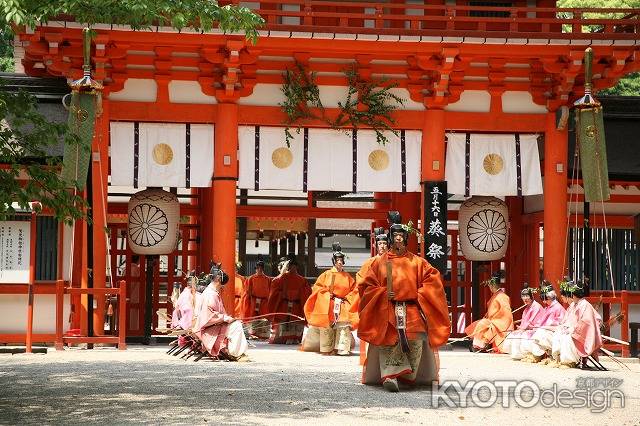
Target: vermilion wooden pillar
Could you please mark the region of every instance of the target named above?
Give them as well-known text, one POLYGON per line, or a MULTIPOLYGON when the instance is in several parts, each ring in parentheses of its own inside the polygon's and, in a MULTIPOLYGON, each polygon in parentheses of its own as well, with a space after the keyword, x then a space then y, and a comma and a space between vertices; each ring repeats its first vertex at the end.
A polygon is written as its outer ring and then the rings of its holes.
MULTIPOLYGON (((73 248, 76 250, 76 256, 80 254, 81 260, 81 268, 79 272, 80 284, 80 288, 84 289, 88 288, 88 256, 86 247, 89 242, 88 236, 87 223, 85 220, 78 221, 81 231, 81 236, 82 246, 73 248)), ((89 301, 88 295, 84 294, 80 296, 81 305, 79 314, 81 327, 80 326, 82 336, 88 336, 88 323, 89 301)))
MULTIPOLYGON (((238 106, 234 103, 219 103, 217 118, 215 125, 215 150, 213 186, 213 257, 222 263, 224 269, 229 275, 229 282, 223 292, 223 301, 227 312, 233 312, 235 296, 234 291, 235 267, 236 215, 236 185, 238 177, 238 161, 237 157, 238 143, 238 106)), ((205 239, 211 235, 203 235, 205 239)))
POLYGON ((552 283, 556 289, 558 280, 562 278, 567 261, 566 257, 567 209, 567 173, 568 139, 567 130, 557 130, 555 112, 548 112, 546 119, 544 154, 544 206, 543 225, 544 229, 543 258, 544 277, 552 283))
MULTIPOLYGON (((391 197, 391 193, 383 192, 374 192, 374 208, 381 211, 386 211, 390 210, 391 205, 390 204, 391 197)), ((383 227, 388 228, 388 224, 386 220, 374 220, 374 227, 383 227)))
MULTIPOLYGON (((424 115, 424 121, 422 129, 421 160, 421 181, 431 181, 444 180, 445 176, 445 111, 441 109, 428 109, 424 115)), ((424 192, 424 187, 420 197, 421 227, 421 233, 425 235, 424 192)), ((424 244, 422 244, 420 253, 424 258, 424 244)))
MULTIPOLYGON (((510 228, 507 252, 506 256, 507 292, 512 298, 514 305, 524 282, 525 267, 528 263, 525 257, 526 252, 524 239, 525 233, 525 228, 522 222, 523 200, 521 197, 507 197, 506 201, 509 213, 509 224, 510 228)), ((536 279, 528 281, 530 287, 537 287, 538 283, 536 279)))
POLYGON ((528 255, 527 262, 528 267, 526 277, 530 282, 540 282, 540 235, 539 224, 536 222, 526 226, 526 243, 528 246, 528 255))
POLYGON ((200 211, 200 235, 199 249, 200 253, 198 270, 204 272, 209 272, 209 263, 213 258, 213 248, 214 244, 213 235, 213 182, 211 187, 203 188, 200 189, 200 200, 201 204, 200 211))
MULTIPOLYGON (((73 242, 72 249, 73 255, 71 267, 71 287, 80 288, 82 279, 83 272, 82 268, 83 266, 82 262, 83 233, 84 221, 79 220, 74 223, 74 226, 69 229, 72 234, 73 242)), ((73 295, 70 297, 72 308, 72 319, 71 328, 76 329, 81 329, 86 320, 86 317, 82 318, 82 312, 84 309, 80 295, 73 295)))
MULTIPOLYGON (((105 229, 107 225, 106 211, 107 199, 108 154, 109 138, 109 101, 105 98, 102 103, 103 112, 97 122, 92 145, 92 155, 91 168, 93 189, 92 194, 92 200, 93 206, 92 210, 93 228, 92 242, 93 246, 93 288, 104 288, 106 283, 106 247, 107 243, 105 229)), ((104 335, 105 295, 94 295, 97 306, 93 311, 93 322, 94 336, 104 335)))

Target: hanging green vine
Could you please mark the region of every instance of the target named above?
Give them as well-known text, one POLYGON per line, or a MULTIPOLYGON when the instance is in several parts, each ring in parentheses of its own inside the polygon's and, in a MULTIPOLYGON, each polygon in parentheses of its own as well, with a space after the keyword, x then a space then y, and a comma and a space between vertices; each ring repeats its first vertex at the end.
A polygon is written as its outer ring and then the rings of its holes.
POLYGON ((375 81, 368 81, 359 78, 357 67, 353 66, 344 71, 348 84, 347 98, 342 102, 338 102, 339 114, 333 119, 327 117, 319 95, 319 88, 316 82, 316 73, 308 71, 302 64, 296 63, 294 70, 287 70, 284 77, 284 83, 281 89, 285 97, 285 101, 279 104, 287 116, 285 132, 285 140, 288 147, 293 137, 290 128, 295 126, 298 134, 305 122, 312 120, 321 120, 333 129, 345 131, 345 127, 356 129, 362 126, 375 130, 377 143, 384 145, 389 141, 383 132, 389 131, 396 135, 399 133, 392 127, 395 123, 392 114, 398 107, 404 105, 404 100, 390 91, 398 85, 385 79, 375 81))
POLYGON ((389 90, 397 87, 397 83, 390 83, 387 79, 367 81, 359 78, 357 67, 354 66, 344 71, 348 81, 348 91, 346 101, 337 103, 340 111, 335 120, 331 123, 333 128, 340 129, 348 125, 356 129, 363 126, 370 127, 375 131, 377 143, 385 145, 389 141, 383 132, 390 131, 397 136, 399 132, 392 127, 395 123, 391 113, 404 104, 404 100, 389 90))
POLYGON ((324 118, 313 113, 311 108, 317 108, 324 113, 324 109, 319 94, 319 88, 316 82, 316 73, 307 71, 302 64, 296 63, 295 69, 286 71, 284 78, 284 83, 281 89, 285 97, 285 101, 279 104, 287 116, 285 132, 285 140, 288 148, 293 137, 289 127, 297 127, 296 131, 299 135, 302 126, 305 121, 324 118))

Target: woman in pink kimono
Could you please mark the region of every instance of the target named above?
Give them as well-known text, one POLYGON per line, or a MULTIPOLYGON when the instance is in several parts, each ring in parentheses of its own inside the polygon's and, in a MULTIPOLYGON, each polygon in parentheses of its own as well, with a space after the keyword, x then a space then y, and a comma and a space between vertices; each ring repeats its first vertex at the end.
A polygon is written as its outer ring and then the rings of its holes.
POLYGON ((554 336, 552 352, 555 361, 549 363, 552 367, 571 368, 577 366, 585 357, 592 356, 597 359, 597 353, 602 345, 602 340, 600 329, 602 322, 601 316, 585 298, 589 292, 588 282, 578 282, 574 284, 570 283, 567 287, 567 293, 572 297, 573 303, 567 311, 567 320, 554 336))
POLYGON ((510 333, 505 340, 503 346, 503 351, 510 354, 511 358, 515 360, 520 360, 523 356, 523 349, 526 349, 526 342, 533 334, 541 322, 543 310, 542 306, 533 298, 533 290, 529 287, 528 283, 524 283, 523 289, 521 291, 521 298, 525 307, 523 311, 521 320, 518 328, 510 333))
POLYGON ((193 324, 195 299, 197 278, 194 276, 189 276, 187 279, 187 285, 181 292, 175 304, 175 307, 172 316, 171 326, 175 329, 190 330, 193 324))
POLYGON ((561 322, 564 316, 566 311, 562 304, 557 300, 557 296, 551 284, 545 283, 541 286, 540 293, 541 300, 545 306, 543 311, 540 325, 535 331, 532 336, 524 345, 523 351, 525 355, 521 361, 535 363, 541 362, 545 365, 549 360, 548 356, 551 354, 552 340, 554 331, 561 322))
POLYGON ((228 315, 225 310, 220 292, 223 287, 228 281, 228 276, 221 268, 220 264, 214 264, 211 269, 210 274, 212 281, 202 293, 202 299, 199 313, 193 331, 206 351, 213 357, 221 357, 234 361, 246 358, 245 352, 248 347, 241 322, 228 315))

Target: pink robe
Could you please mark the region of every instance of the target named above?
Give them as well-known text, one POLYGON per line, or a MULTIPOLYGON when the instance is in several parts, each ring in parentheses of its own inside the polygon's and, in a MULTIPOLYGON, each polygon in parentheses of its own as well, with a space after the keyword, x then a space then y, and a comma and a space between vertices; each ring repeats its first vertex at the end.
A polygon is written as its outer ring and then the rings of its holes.
POLYGON ((555 327, 559 325, 567 313, 562 305, 555 299, 551 304, 543 309, 540 323, 538 328, 524 346, 523 353, 530 353, 537 357, 543 357, 552 347, 552 341, 555 327))
POLYGON ((565 308, 556 300, 554 300, 551 305, 544 308, 542 320, 540 326, 557 326, 562 320, 566 312, 565 308))
POLYGON ((179 327, 185 330, 191 329, 193 322, 194 299, 191 288, 187 285, 181 292, 172 315, 172 320, 171 325, 173 329, 179 327))
POLYGON ((575 305, 575 324, 573 329, 572 338, 578 354, 582 357, 588 356, 599 350, 603 343, 600 331, 600 326, 602 323, 602 319, 600 315, 586 299, 580 299, 575 305))
POLYGON ((577 361, 578 355, 573 342, 572 335, 574 331, 575 324, 577 323, 576 310, 577 303, 571 302, 558 326, 555 331, 552 338, 552 357, 562 362, 568 363, 577 361))
POLYGON ((521 359, 529 350, 528 345, 528 341, 533 335, 540 324, 543 316, 544 309, 535 299, 530 305, 524 308, 521 321, 518 327, 518 329, 510 333, 505 340, 502 348, 504 352, 510 353, 511 357, 514 359, 521 359))
POLYGON ((221 350, 226 347, 227 330, 229 323, 233 318, 226 314, 222 300, 219 294, 215 289, 211 283, 202 293, 202 298, 199 315, 193 328, 194 332, 208 352, 213 356, 217 356, 221 350))
POLYGON ((544 308, 538 302, 534 300, 531 305, 527 306, 523 311, 522 318, 518 329, 524 337, 530 338, 533 333, 534 333, 536 328, 540 326, 542 322, 544 314, 544 308))
POLYGON ((575 312, 576 304, 573 302, 571 302, 568 307, 567 307, 563 316, 559 324, 560 326, 567 327, 573 327, 573 325, 575 321, 575 317, 574 312, 575 312))

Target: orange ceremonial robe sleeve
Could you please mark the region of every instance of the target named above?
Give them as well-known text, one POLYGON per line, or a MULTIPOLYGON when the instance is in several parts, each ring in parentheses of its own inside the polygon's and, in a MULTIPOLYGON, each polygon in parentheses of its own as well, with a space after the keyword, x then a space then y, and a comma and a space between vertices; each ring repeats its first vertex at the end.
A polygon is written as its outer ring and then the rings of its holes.
POLYGON ((269 312, 272 313, 277 312, 278 306, 280 302, 283 282, 282 281, 282 276, 278 276, 280 277, 275 277, 272 281, 270 290, 267 304, 269 312))
POLYGON ((410 302, 407 306, 407 332, 410 338, 415 338, 415 333, 427 331, 430 347, 438 347, 446 343, 450 333, 450 326, 448 307, 440 273, 424 259, 409 252, 401 256, 388 253, 374 259, 367 270, 363 272, 357 284, 360 297, 360 318, 358 334, 360 338, 374 345, 393 345, 397 343, 397 333, 395 321, 394 304, 388 299, 387 288, 387 275, 386 262, 392 262, 392 283, 396 301, 405 301, 410 302), (420 309, 426 317, 426 325, 420 314, 420 309))
POLYGON ((307 300, 304 306, 305 317, 310 325, 325 328, 329 327, 333 321, 334 300, 331 295, 342 299, 346 302, 341 308, 339 319, 340 322, 351 322, 352 328, 356 328, 358 323, 358 318, 357 311, 351 312, 350 307, 357 303, 358 297, 355 281, 348 272, 338 272, 334 268, 324 272, 319 276, 312 289, 312 293, 307 300))
MULTIPOLYGON (((296 299, 297 303, 294 306, 292 314, 297 315, 304 315, 303 307, 311 293, 311 289, 305 278, 299 275, 285 274, 273 279, 268 302, 268 308, 270 313, 281 312, 286 312, 287 307, 284 299, 296 299)), ((274 316, 274 321, 282 321, 286 316, 274 316)))
POLYGON ((242 299, 244 295, 245 291, 245 285, 246 281, 244 277, 240 275, 236 275, 234 284, 235 288, 234 287, 235 292, 234 305, 234 318, 242 318, 242 299))
POLYGON ((264 315, 269 313, 268 306, 268 300, 270 292, 271 282, 271 278, 266 275, 251 275, 246 281, 245 290, 241 302, 242 318, 248 318, 256 315, 264 315), (263 300, 258 313, 256 313, 256 298, 259 297, 263 298, 263 300))
POLYGON ((483 318, 470 324, 464 331, 468 336, 477 337, 487 343, 491 342, 496 346, 500 345, 509 331, 513 329, 513 318, 509 296, 502 291, 498 291, 492 296, 487 304, 487 313, 483 318))
MULTIPOLYGON (((361 282, 363 276, 366 272, 370 266, 373 261, 376 257, 371 257, 364 262, 360 269, 356 274, 356 279, 355 277, 356 284, 356 288, 355 288, 357 296, 358 296, 354 303, 351 305, 350 310, 351 313, 359 313, 360 309, 360 293, 358 289, 358 282, 361 282)), ((359 314, 358 316, 358 323, 359 321, 359 314)))

